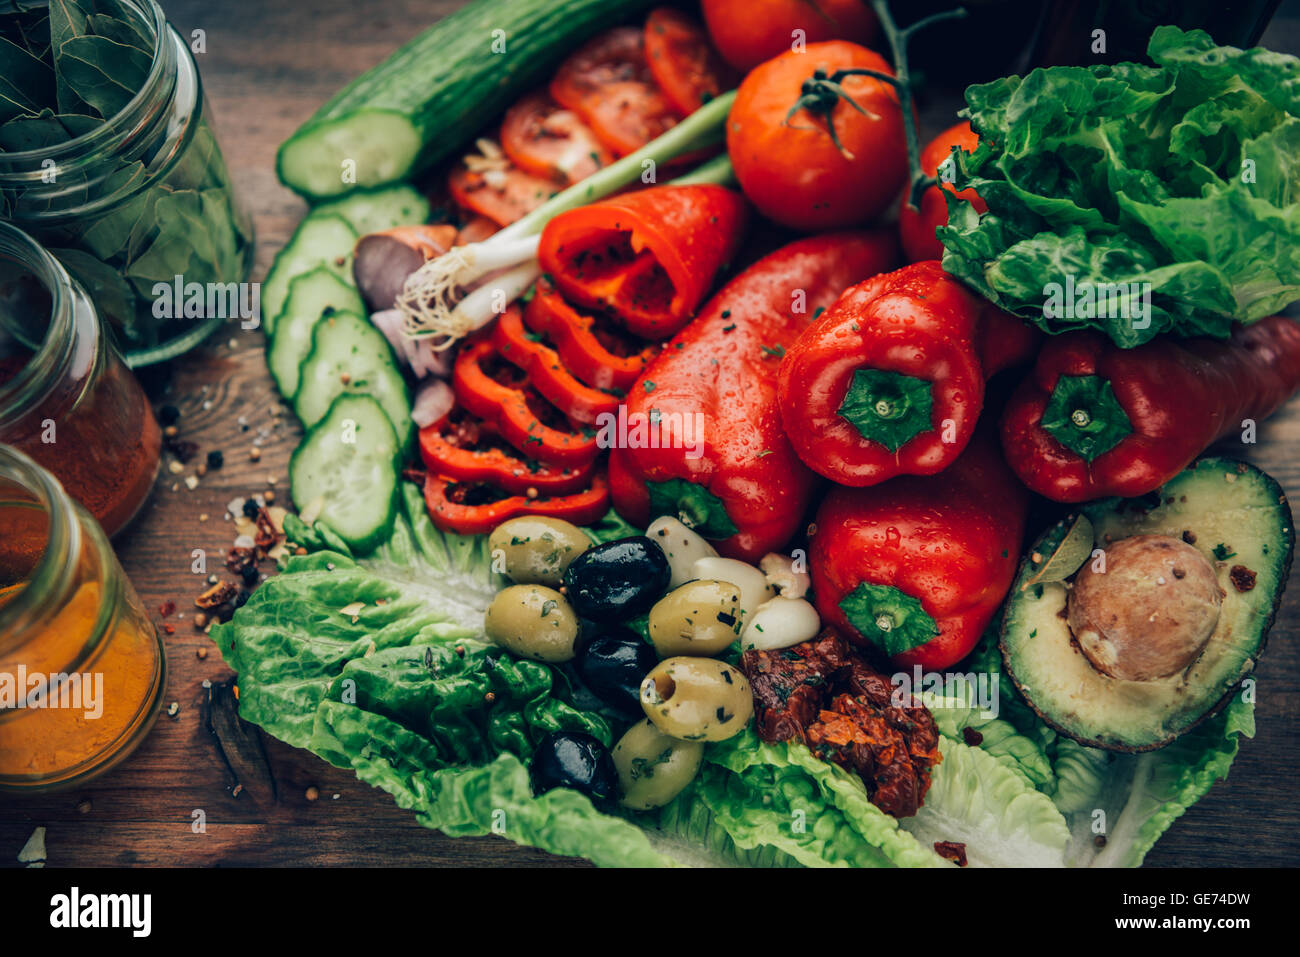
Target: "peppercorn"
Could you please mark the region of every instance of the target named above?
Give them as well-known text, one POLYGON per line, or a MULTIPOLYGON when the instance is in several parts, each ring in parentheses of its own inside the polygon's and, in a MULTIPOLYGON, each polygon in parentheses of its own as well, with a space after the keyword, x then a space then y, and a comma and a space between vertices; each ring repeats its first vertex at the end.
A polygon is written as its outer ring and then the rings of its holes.
POLYGON ((165 426, 171 426, 179 420, 180 412, 178 408, 171 404, 164 404, 158 411, 157 419, 160 425, 165 426))
POLYGON ((252 593, 242 588, 238 590, 238 591, 234 599, 234 608, 237 609, 242 607, 248 600, 252 593))
POLYGON ((261 507, 257 501, 253 498, 249 498, 244 501, 242 509, 244 515, 251 519, 256 519, 261 507))
POLYGON ((216 470, 221 468, 224 463, 224 458, 223 453, 219 450, 211 450, 207 456, 207 465, 210 470, 216 470))
MULTIPOLYGON (((253 586, 258 580, 259 576, 259 571, 256 565, 250 562, 249 564, 243 566, 239 572, 246 586, 253 586)), ((242 603, 238 603, 237 606, 242 603)))

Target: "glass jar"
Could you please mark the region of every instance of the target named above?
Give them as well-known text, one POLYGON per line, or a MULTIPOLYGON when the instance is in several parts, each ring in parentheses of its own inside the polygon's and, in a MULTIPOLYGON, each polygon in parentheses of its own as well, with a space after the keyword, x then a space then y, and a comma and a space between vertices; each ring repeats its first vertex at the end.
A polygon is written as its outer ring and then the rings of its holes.
POLYGON ((161 431, 143 391, 104 334, 93 302, 53 257, 20 231, 0 222, 0 441, 17 447, 54 473, 68 493, 90 511, 111 537, 130 523, 148 498, 160 465, 161 431))
POLYGON ((0 444, 0 790, 33 791, 67 787, 107 770, 130 754, 146 734, 157 713, 165 680, 165 655, 161 641, 95 520, 71 499, 52 476, 19 451, 0 444))
POLYGON ((251 222, 239 202, 209 122, 199 76, 191 51, 153 0, 119 0, 125 13, 137 17, 139 30, 153 41, 153 60, 143 87, 120 112, 90 132, 54 146, 18 152, 0 152, 0 219, 17 224, 50 250, 91 295, 131 367, 162 361, 194 347, 225 321, 236 298, 212 287, 246 282, 252 266, 253 238, 251 222), (204 309, 156 308, 163 284, 175 286, 178 278, 209 290, 204 309))

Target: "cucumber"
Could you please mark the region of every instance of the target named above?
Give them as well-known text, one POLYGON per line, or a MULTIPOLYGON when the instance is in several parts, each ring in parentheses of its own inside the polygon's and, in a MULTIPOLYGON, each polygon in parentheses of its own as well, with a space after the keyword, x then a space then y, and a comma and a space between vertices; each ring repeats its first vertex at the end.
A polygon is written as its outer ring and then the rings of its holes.
POLYGON ((277 331, 268 351, 267 364, 282 395, 292 400, 298 389, 300 365, 311 350, 313 332, 322 315, 343 312, 364 314, 365 308, 359 292, 326 266, 318 266, 295 277, 290 281, 287 299, 276 324, 277 331))
POLYGON ((394 360, 390 346, 382 334, 367 320, 356 314, 340 312, 321 319, 316 325, 309 354, 300 367, 298 389, 294 400, 295 410, 305 428, 310 428, 325 417, 331 405, 339 395, 360 393, 372 396, 386 413, 401 448, 406 449, 412 441, 411 400, 407 385, 394 360))
POLYGON ((277 156, 277 172, 283 184, 307 197, 319 199, 407 178, 456 153, 521 94, 543 82, 555 65, 584 39, 650 6, 649 0, 477 0, 442 19, 340 91, 282 145, 277 156))
POLYGON ((347 220, 359 236, 400 226, 421 224, 427 222, 431 211, 429 202, 418 190, 406 183, 394 186, 356 191, 342 198, 321 203, 312 210, 312 215, 337 215, 347 220))
POLYGON ((273 335, 293 278, 318 266, 324 266, 350 285, 354 285, 351 265, 353 249, 359 237, 355 229, 342 216, 330 213, 318 215, 313 213, 304 218, 284 248, 278 253, 262 286, 261 295, 262 313, 267 335, 273 335))
POLYGON ((290 460, 291 495, 299 511, 319 507, 319 518, 356 552, 368 552, 390 535, 396 512, 396 495, 400 470, 400 450, 390 422, 381 406, 370 396, 347 394, 338 396, 318 423, 310 429, 290 460))

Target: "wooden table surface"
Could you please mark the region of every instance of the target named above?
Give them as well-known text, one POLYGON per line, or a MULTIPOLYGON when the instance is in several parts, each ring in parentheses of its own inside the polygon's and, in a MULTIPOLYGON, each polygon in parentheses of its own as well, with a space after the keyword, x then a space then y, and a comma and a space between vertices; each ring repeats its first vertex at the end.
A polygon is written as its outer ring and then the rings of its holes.
MULTIPOLYGON (((232 676, 209 639, 193 628, 191 601, 201 580, 190 571, 192 549, 203 548, 218 566, 235 534, 223 517, 227 501, 273 487, 280 502, 287 498, 287 460, 301 433, 281 403, 264 366, 262 334, 232 325, 199 351, 143 377, 153 398, 181 409, 181 437, 225 454, 225 468, 208 474, 192 492, 172 474, 161 477, 145 515, 115 543, 125 568, 155 620, 176 630, 165 638, 170 670, 163 704, 178 704, 176 716, 162 715, 144 745, 120 768, 81 789, 39 798, 0 797, 0 866, 11 866, 36 825, 47 827, 48 865, 528 865, 573 863, 496 838, 453 840, 419 826, 385 794, 234 719, 226 681, 232 676), (162 619, 158 608, 170 599, 187 616, 162 619), (264 430, 260 461, 250 461, 249 449, 264 430), (191 825, 199 809, 207 822, 200 834, 191 825)), ((208 51, 197 58, 227 161, 258 228, 256 279, 260 279, 306 207, 274 178, 275 148, 329 95, 433 20, 460 5, 456 0, 398 0, 362 5, 346 0, 317 0, 310 5, 279 0, 162 0, 180 31, 205 30, 208 51)), ((1300 842, 1300 583, 1286 593, 1258 676, 1257 737, 1245 743, 1230 775, 1172 827, 1147 858, 1148 866, 1295 865, 1300 842)), ((1272 473, 1293 498, 1300 497, 1300 399, 1260 429, 1258 446, 1223 450, 1248 458, 1272 473)), ((1263 42, 1265 46, 1300 53, 1300 32, 1288 3, 1263 42)))

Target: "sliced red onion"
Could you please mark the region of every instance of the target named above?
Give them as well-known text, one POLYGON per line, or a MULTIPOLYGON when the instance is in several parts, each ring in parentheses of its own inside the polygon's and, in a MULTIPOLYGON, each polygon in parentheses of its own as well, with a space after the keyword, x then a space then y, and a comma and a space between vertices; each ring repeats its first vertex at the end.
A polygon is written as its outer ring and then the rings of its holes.
POLYGON ((453 391, 445 380, 437 378, 428 378, 421 383, 416 392, 411 413, 412 421, 420 428, 424 428, 440 420, 450 412, 454 404, 455 399, 453 391))
POLYGON ((451 371, 451 353, 447 350, 440 352, 432 349, 430 339, 413 339, 406 335, 403 328, 403 312, 397 308, 373 312, 370 317, 373 324, 382 332, 401 360, 405 362, 418 379, 430 375, 444 379, 451 371))

